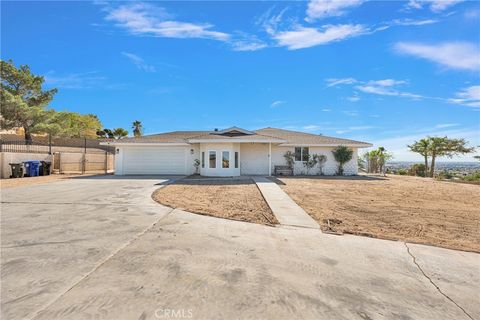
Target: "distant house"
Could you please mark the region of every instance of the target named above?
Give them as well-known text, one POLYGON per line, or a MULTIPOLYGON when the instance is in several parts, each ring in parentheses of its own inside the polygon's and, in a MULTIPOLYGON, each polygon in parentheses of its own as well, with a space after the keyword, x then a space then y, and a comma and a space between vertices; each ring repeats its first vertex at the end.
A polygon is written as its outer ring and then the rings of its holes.
MULTIPOLYGON (((205 176, 270 175, 274 173, 274 166, 287 165, 284 156, 287 151, 295 153, 295 161, 294 170, 295 174, 305 173, 303 163, 309 154, 321 154, 326 155, 327 159, 322 172, 327 175, 334 175, 337 169, 337 165, 331 152, 334 147, 341 145, 348 146, 354 150, 354 158, 344 166, 345 175, 354 175, 358 173, 357 158, 357 149, 372 146, 368 143, 301 132, 279 129, 270 127, 253 131, 250 131, 235 127, 222 130, 206 131, 177 131, 124 139, 101 143, 116 146, 115 169, 116 175, 153 174, 175 174, 182 175, 195 173, 195 160, 200 160, 199 173, 205 176)), ((318 170, 311 170, 310 174, 318 174, 318 170)))

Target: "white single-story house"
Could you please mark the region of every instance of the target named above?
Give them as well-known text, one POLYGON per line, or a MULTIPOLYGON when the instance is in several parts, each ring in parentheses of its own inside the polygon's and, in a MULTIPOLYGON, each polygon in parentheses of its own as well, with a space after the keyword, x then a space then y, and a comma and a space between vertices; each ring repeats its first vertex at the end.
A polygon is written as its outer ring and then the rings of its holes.
MULTIPOLYGON (((322 168, 323 174, 332 176, 336 173, 338 166, 331 152, 334 148, 340 145, 350 147, 354 152, 353 159, 344 165, 344 175, 354 175, 358 173, 357 156, 358 149, 373 146, 368 143, 345 139, 268 127, 262 129, 251 131, 235 127, 222 130, 206 131, 178 131, 128 138, 102 144, 114 145, 116 150, 115 165, 115 175, 163 174, 184 175, 198 173, 203 176, 273 175, 275 166, 283 166, 287 164, 284 155, 288 150, 295 154, 294 174, 306 174, 304 163, 309 154, 325 155, 327 159, 322 168), (195 162, 199 163, 197 170, 195 162)), ((319 167, 311 169, 307 174, 319 174, 319 167)))

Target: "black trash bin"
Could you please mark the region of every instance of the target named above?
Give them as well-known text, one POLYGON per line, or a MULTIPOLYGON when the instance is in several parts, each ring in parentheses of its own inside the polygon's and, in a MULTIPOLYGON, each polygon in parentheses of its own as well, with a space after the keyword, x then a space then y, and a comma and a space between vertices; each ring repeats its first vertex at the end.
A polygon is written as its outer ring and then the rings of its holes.
POLYGON ((41 162, 41 163, 39 171, 39 175, 42 176, 50 175, 51 162, 42 161, 41 162))
POLYGON ((11 165, 11 170, 12 174, 11 174, 10 178, 19 178, 23 177, 24 173, 23 170, 23 164, 21 163, 9 163, 10 167, 11 165))

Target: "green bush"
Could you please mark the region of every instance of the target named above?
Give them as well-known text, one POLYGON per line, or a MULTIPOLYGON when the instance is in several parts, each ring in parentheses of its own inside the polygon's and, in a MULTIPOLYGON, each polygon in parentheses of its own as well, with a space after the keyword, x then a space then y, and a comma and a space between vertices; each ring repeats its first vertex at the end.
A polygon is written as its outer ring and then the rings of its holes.
POLYGON ((415 176, 425 177, 426 175, 425 165, 423 164, 415 164, 411 166, 408 171, 408 175, 415 176))
POLYGON ((468 175, 462 178, 462 180, 470 182, 480 182, 480 171, 477 171, 470 175, 468 175))
POLYGON ((398 175, 408 175, 408 171, 405 169, 399 169, 397 172, 398 175))

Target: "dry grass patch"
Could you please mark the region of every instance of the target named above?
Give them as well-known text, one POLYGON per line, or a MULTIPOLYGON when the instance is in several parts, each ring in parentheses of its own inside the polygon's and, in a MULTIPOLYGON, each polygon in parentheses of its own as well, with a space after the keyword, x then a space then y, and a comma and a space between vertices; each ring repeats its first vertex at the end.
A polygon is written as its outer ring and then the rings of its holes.
POLYGON ((182 209, 190 212, 230 219, 263 224, 277 224, 277 221, 254 182, 250 179, 236 180, 229 179, 223 180, 211 180, 203 179, 193 180, 183 179, 159 189, 152 194, 153 199, 162 204, 170 207, 182 209))
MULTIPOLYGON (((15 187, 32 185, 48 183, 57 181, 63 179, 67 179, 72 177, 72 175, 62 175, 54 174, 52 175, 45 176, 29 177, 17 178, 1 179, 0 184, 1 189, 11 188, 15 187)), ((74 175, 77 176, 79 175, 74 175)))
POLYGON ((480 252, 480 187, 476 185, 458 184, 414 177, 394 176, 373 178, 355 177, 281 178, 282 188, 320 224, 323 230, 328 230, 327 219, 334 231, 427 244, 450 248, 480 252))

